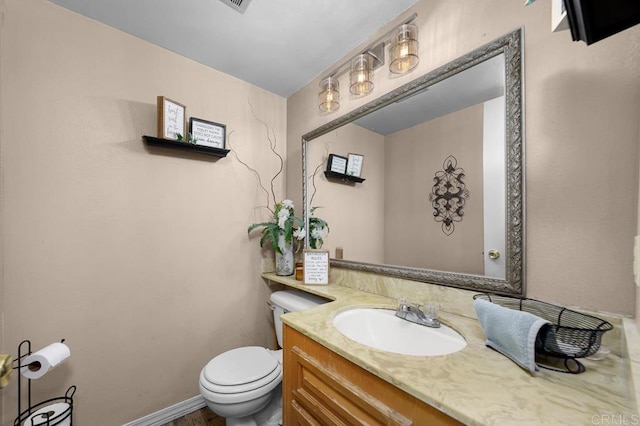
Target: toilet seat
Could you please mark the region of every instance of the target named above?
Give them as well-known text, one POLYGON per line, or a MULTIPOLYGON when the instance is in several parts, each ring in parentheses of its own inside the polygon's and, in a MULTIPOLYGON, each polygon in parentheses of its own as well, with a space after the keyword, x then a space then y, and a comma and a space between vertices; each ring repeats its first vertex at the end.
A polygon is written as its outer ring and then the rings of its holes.
MULTIPOLYGON (((199 391, 209 409, 226 420, 228 425, 282 424, 282 350, 273 351, 262 347, 253 346, 234 349, 217 356, 201 369, 199 377, 199 391)), ((273 292, 269 298, 273 303, 273 318, 278 344, 282 348, 282 322, 279 317, 286 312, 309 308, 309 304, 301 305, 302 301, 310 302, 312 298, 316 298, 314 306, 327 301, 297 290, 273 292)))
POLYGON ((250 346, 233 349, 223 353, 212 359, 204 368, 201 375, 201 385, 209 391, 218 394, 235 394, 249 392, 264 387, 281 378, 282 373, 280 364, 274 355, 264 347, 250 346))

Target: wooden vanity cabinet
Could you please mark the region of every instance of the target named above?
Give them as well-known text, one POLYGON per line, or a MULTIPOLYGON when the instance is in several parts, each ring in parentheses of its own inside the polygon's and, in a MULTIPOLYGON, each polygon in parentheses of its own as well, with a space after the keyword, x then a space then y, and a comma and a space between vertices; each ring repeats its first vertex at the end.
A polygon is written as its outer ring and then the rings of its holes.
POLYGON ((461 423, 354 364, 285 324, 284 329, 284 344, 283 413, 285 426, 298 425, 442 425, 460 425, 461 423))

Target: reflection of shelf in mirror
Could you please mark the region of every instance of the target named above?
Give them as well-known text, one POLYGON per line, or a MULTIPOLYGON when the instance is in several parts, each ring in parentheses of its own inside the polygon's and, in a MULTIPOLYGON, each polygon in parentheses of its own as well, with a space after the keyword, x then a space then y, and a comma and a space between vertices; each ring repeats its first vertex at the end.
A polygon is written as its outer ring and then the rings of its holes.
POLYGON ((175 149, 219 157, 226 157, 226 156, 230 150, 192 144, 187 142, 167 139, 159 138, 145 135, 143 138, 148 145, 153 146, 175 149))
POLYGON ((339 180, 344 183, 352 182, 357 183, 361 183, 365 181, 365 180, 366 179, 355 176, 340 173, 329 171, 325 171, 324 173, 327 178, 333 180, 339 180))

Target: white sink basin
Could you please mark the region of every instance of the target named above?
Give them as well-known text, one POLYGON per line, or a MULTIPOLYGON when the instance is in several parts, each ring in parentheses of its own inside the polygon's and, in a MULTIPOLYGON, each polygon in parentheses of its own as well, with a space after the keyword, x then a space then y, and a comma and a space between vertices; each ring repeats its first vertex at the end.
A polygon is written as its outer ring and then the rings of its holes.
POLYGON ((345 311, 335 316, 333 320, 334 326, 343 334, 349 338, 364 345, 383 351, 407 355, 428 356, 436 356, 454 353, 466 347, 466 340, 453 329, 443 324, 438 328, 432 328, 412 323, 395 316, 395 310, 366 308, 362 309, 358 308, 345 311))

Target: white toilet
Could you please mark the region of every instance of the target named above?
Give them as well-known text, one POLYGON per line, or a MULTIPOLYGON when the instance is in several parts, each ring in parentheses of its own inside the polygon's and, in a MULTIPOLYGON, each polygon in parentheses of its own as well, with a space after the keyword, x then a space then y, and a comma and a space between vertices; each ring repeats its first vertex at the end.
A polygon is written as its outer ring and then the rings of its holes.
MULTIPOLYGON (((199 381, 199 389, 208 406, 214 413, 226 418, 227 426, 281 425, 282 421, 282 394, 281 390, 282 372, 282 349, 274 351, 262 347, 248 346, 230 350, 215 357, 202 369, 199 381)), ((278 344, 282 348, 282 323, 279 316, 287 312, 307 309, 328 302, 324 299, 298 290, 276 291, 270 295, 278 344)))

